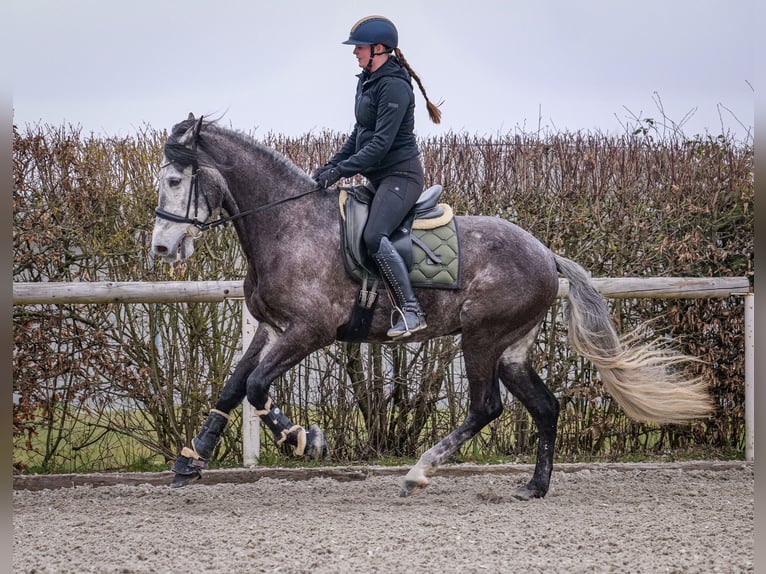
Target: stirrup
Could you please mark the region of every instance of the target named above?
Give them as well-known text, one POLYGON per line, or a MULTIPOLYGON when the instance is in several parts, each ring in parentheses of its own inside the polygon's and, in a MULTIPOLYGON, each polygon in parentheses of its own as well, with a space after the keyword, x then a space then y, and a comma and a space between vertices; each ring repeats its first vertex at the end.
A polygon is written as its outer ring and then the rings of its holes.
POLYGON ((426 328, 426 315, 418 305, 405 305, 403 309, 396 307, 394 312, 399 314, 399 320, 387 331, 387 336, 393 338, 402 338, 410 336, 412 333, 417 332, 426 328))

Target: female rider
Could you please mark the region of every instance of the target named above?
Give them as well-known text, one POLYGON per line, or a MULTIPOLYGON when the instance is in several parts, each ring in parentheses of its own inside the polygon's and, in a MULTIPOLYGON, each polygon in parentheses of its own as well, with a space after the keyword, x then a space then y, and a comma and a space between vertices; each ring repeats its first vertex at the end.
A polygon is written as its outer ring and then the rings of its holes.
POLYGON ((362 71, 358 76, 355 105, 355 127, 342 147, 323 167, 315 171, 312 177, 324 188, 332 186, 341 178, 361 174, 367 178, 375 191, 363 237, 366 248, 376 265, 398 311, 398 320, 387 333, 388 337, 399 338, 426 328, 426 317, 414 293, 405 263, 390 243, 389 236, 398 227, 423 191, 424 176, 414 131, 414 95, 411 83, 413 77, 426 100, 429 116, 434 123, 439 123, 441 114, 437 106, 430 102, 420 79, 408 64, 398 46, 398 31, 390 20, 381 16, 369 16, 358 21, 352 28, 348 40, 341 43, 354 46, 354 54, 362 71))

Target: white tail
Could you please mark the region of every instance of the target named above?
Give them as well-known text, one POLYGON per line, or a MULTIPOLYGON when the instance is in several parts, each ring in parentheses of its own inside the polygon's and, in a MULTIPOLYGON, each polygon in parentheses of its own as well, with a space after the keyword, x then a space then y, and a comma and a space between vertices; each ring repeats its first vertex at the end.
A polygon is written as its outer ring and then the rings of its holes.
POLYGON ((591 282, 587 273, 580 265, 556 254, 556 263, 559 270, 570 282, 569 303, 566 308, 569 340, 574 350, 592 362, 600 374, 605 388, 633 420, 663 423, 677 423, 709 415, 713 409, 706 384, 698 379, 687 380, 674 366, 694 360, 695 358, 664 348, 660 345, 638 344, 634 337, 620 338, 617 334, 605 300, 591 282))

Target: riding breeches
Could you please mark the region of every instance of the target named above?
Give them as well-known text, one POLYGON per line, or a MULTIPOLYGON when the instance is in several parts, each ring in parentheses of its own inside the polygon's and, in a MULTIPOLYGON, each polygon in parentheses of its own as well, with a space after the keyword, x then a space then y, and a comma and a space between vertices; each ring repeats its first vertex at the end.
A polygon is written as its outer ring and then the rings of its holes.
POLYGON ((378 253, 381 239, 389 236, 400 225, 423 191, 424 185, 424 172, 419 156, 395 165, 386 176, 370 181, 375 190, 363 236, 364 243, 369 253, 378 253))

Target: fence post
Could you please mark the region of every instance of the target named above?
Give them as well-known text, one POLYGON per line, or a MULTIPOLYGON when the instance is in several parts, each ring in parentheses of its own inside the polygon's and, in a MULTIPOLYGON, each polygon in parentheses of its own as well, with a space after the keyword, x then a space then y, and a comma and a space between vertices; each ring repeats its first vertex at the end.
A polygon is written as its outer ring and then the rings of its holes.
MULTIPOLYGON (((260 418, 255 414, 255 410, 246 397, 242 403, 242 425, 243 447, 243 467, 250 467, 257 466, 259 461, 260 447, 260 418)), ((242 345, 243 353, 247 350, 254 336, 257 326, 257 322, 248 311, 245 301, 243 299, 242 306, 242 345)))
POLYGON ((754 367, 754 293, 751 292, 744 295, 745 309, 745 317, 744 321, 745 337, 745 448, 746 461, 754 461, 754 388, 755 382, 754 367))

